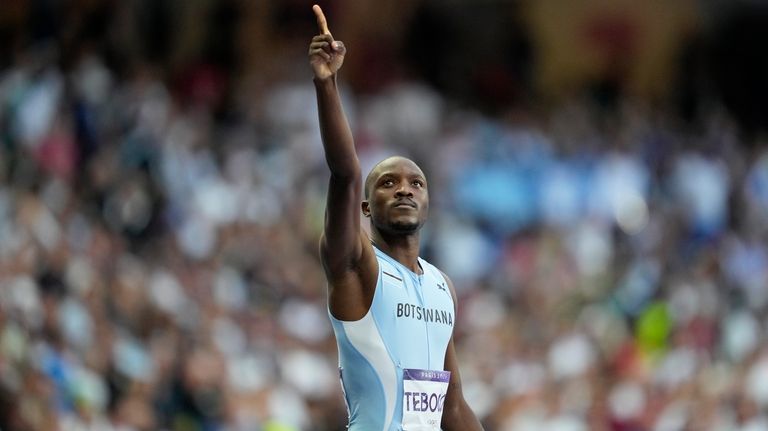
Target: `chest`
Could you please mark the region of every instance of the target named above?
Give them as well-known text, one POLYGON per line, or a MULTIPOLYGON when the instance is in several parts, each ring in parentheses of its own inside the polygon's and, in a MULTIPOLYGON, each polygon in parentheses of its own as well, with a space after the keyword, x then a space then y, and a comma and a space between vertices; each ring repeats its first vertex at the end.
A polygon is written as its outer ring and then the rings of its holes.
POLYGON ((385 263, 380 268, 379 281, 373 307, 380 331, 388 341, 393 356, 405 367, 429 367, 433 369, 442 369, 444 353, 450 339, 455 323, 455 311, 452 297, 444 278, 433 270, 425 270, 423 275, 418 275, 397 266, 385 263))

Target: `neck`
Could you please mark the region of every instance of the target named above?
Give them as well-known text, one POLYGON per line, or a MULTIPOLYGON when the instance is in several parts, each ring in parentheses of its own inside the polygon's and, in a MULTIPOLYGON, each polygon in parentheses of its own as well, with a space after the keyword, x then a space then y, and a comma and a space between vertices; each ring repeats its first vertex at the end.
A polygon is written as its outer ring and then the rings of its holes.
POLYGON ((410 234, 398 234, 396 235, 383 233, 373 228, 371 232, 372 239, 377 248, 408 268, 415 273, 421 273, 421 268, 418 262, 420 237, 418 232, 410 234))

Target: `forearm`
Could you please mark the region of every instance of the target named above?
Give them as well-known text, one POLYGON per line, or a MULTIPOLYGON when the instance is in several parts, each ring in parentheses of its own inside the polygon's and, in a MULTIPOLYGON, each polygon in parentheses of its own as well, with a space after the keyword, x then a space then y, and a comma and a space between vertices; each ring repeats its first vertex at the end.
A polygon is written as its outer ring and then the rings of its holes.
POLYGON ((465 402, 455 408, 445 411, 441 425, 442 431, 483 431, 483 428, 479 421, 474 414, 470 407, 465 402))
POLYGON ((332 174, 338 177, 347 178, 359 175, 359 164, 355 150, 353 136, 340 100, 335 77, 324 79, 314 79, 317 97, 319 119, 321 134, 326 160, 332 174))

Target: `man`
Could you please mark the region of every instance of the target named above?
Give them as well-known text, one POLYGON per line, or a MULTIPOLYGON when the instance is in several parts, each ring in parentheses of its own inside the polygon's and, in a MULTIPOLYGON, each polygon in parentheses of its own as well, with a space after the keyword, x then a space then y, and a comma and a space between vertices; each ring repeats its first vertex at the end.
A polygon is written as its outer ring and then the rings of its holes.
POLYGON ((331 173, 320 253, 327 279, 329 312, 339 348, 340 374, 349 413, 349 431, 440 430, 474 431, 483 429, 463 397, 453 337, 456 311, 456 295, 452 283, 442 272, 419 257, 419 232, 427 217, 429 200, 427 182, 421 169, 412 161, 401 157, 386 158, 372 170, 365 182, 365 199, 360 195, 363 187, 360 168, 351 132, 338 95, 336 76, 343 62, 346 51, 342 42, 333 40, 321 8, 315 4, 313 8, 321 35, 313 37, 309 50, 309 58, 314 74, 322 139, 327 163, 331 173), (361 229, 360 204, 363 216, 370 219, 371 238, 361 229))

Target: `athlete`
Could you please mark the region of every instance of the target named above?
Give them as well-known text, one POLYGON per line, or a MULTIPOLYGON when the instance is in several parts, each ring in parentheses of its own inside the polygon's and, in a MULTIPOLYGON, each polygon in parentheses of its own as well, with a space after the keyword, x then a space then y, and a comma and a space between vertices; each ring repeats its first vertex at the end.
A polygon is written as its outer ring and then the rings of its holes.
POLYGON ((456 294, 451 281, 439 270, 419 257, 419 232, 427 217, 429 203, 427 181, 421 169, 411 160, 401 157, 388 158, 376 165, 363 183, 352 135, 340 101, 336 79, 347 49, 331 35, 321 8, 313 5, 320 33, 312 39, 309 49, 309 60, 313 70, 318 104, 320 129, 327 163, 331 172, 320 253, 328 284, 328 307, 339 350, 340 376, 349 414, 349 431, 442 430, 474 431, 483 429, 463 397, 453 337, 456 315, 456 294), (370 238, 361 227, 361 209, 364 217, 370 219, 370 238))

